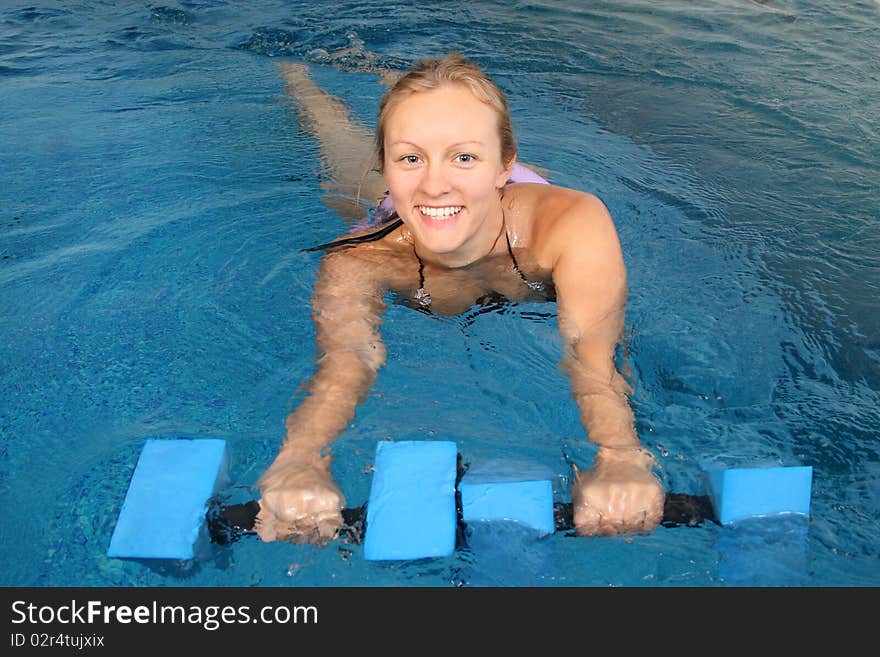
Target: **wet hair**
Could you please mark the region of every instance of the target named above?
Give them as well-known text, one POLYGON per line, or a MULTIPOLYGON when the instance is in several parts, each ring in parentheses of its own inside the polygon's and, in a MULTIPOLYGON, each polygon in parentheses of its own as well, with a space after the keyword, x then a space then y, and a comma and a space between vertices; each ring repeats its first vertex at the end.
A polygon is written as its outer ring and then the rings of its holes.
POLYGON ((505 94, 488 76, 479 66, 467 60, 459 53, 452 53, 444 57, 421 59, 387 92, 381 101, 378 114, 375 141, 375 147, 379 172, 384 169, 385 148, 384 143, 386 123, 391 112, 400 102, 415 93, 435 90, 450 84, 461 85, 469 89, 475 97, 495 110, 498 120, 498 127, 501 145, 501 158, 504 165, 509 164, 516 155, 517 147, 512 128, 509 108, 505 94))
MULTIPOLYGON (((381 100, 378 113, 375 140, 376 161, 379 173, 384 170, 385 148, 384 144, 386 123, 391 112, 402 101, 415 93, 430 91, 449 85, 462 85, 469 89, 477 99, 487 104, 496 111, 501 148, 501 161, 506 166, 514 159, 517 149, 506 95, 481 68, 458 53, 452 53, 440 58, 426 58, 418 60, 414 66, 397 81, 381 100)), ((343 238, 308 248, 302 251, 315 251, 379 240, 404 223, 395 212, 372 231, 362 235, 343 238)))

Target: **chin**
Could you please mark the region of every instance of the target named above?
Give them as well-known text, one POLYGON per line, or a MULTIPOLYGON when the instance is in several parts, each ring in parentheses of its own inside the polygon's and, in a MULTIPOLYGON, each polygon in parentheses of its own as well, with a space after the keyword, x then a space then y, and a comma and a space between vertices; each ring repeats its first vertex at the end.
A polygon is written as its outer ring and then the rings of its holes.
POLYGON ((454 254, 462 245, 461 240, 450 236, 444 236, 428 235, 421 240, 423 247, 434 253, 441 255, 445 255, 454 254))
POLYGON ((414 218, 418 228, 414 232, 420 244, 434 253, 443 254, 453 253, 462 246, 464 225, 459 218, 449 219, 442 223, 432 219, 423 217, 419 212, 414 218))

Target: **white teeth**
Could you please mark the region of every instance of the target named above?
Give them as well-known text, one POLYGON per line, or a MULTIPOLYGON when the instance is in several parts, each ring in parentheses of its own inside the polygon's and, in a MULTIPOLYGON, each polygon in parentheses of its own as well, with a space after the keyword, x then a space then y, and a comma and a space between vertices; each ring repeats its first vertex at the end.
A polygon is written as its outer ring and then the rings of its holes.
POLYGON ((451 206, 438 208, 426 206, 419 206, 420 213, 433 218, 444 218, 452 216, 458 213, 462 210, 463 206, 451 206))

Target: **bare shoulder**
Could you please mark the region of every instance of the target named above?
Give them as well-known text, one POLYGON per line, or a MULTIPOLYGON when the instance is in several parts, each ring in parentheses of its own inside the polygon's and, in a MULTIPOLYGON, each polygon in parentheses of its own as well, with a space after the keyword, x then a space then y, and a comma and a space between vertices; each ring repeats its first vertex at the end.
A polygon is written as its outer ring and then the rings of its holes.
POLYGON ((518 185, 515 204, 519 210, 516 214, 521 223, 527 228, 528 246, 543 265, 551 269, 563 254, 576 251, 583 255, 589 252, 595 257, 606 255, 614 257, 619 253, 620 246, 614 222, 604 202, 595 195, 581 191, 553 185, 518 185))
POLYGON ((604 321, 617 316, 616 312, 624 307, 627 291, 627 273, 615 225, 605 204, 596 195, 570 190, 555 192, 551 189, 546 197, 549 201, 534 209, 536 225, 534 249, 539 259, 552 273, 560 310, 560 329, 574 340, 580 340, 588 334, 603 335, 601 327, 614 327, 615 339, 618 329, 616 324, 604 321))

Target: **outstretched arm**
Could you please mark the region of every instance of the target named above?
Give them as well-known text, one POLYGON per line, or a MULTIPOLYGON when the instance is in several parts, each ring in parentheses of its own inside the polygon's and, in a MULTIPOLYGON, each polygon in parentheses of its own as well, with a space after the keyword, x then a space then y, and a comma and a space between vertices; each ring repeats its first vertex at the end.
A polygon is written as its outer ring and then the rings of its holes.
POLYGON ((578 533, 585 535, 654 530, 662 518, 664 494, 661 484, 652 471, 654 457, 642 447, 634 427, 634 416, 628 402, 629 386, 614 366, 614 351, 622 335, 626 298, 626 272, 615 227, 606 207, 595 196, 578 196, 557 220, 552 240, 557 244, 553 275, 557 293, 560 330, 569 342, 564 363, 571 376, 573 390, 589 440, 598 446, 593 472, 580 473, 576 469, 572 493, 574 520, 578 533))
POLYGON ((346 500, 330 475, 330 459, 327 448, 355 416, 356 407, 366 396, 385 360, 385 350, 378 330, 384 309, 383 292, 375 264, 355 255, 354 249, 328 253, 322 261, 312 299, 318 352, 317 369, 308 384, 308 395, 286 419, 286 435, 277 457, 260 479, 261 509, 256 528, 262 539, 267 541, 291 537, 297 540, 325 540, 332 539, 342 522, 341 511, 346 500))

